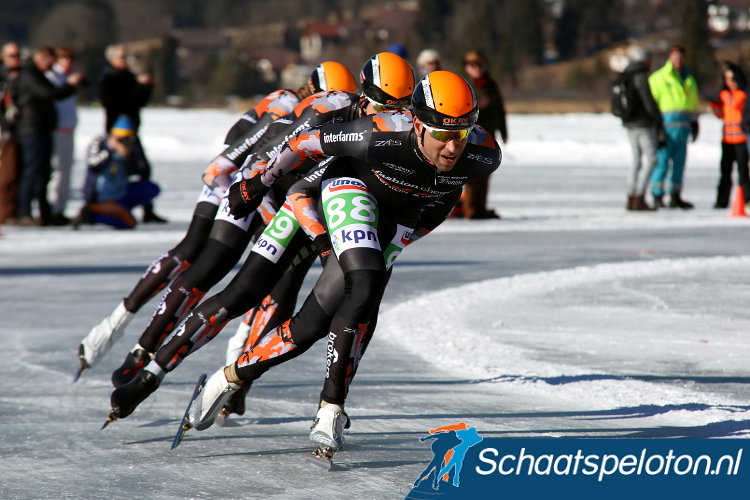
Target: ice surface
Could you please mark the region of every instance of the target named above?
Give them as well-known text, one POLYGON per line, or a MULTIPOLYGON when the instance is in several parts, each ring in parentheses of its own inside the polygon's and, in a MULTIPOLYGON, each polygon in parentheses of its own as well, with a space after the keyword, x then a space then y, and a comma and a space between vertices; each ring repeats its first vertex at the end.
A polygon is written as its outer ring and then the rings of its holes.
MULTIPOLYGON (((489 203, 503 215, 502 221, 451 221, 401 254, 386 295, 377 332, 351 389, 347 410, 352 419, 345 450, 336 455, 334 471, 326 474, 304 462, 312 448, 307 437, 315 412, 324 369, 322 346, 268 373, 252 387, 246 415, 202 432, 190 431, 178 449, 168 450, 198 374, 215 372, 224 362, 224 344, 235 328, 231 324, 217 340, 186 360, 134 414, 98 432, 109 410, 110 377, 147 323, 157 300, 146 305, 108 356, 72 386, 78 341, 127 294, 150 262, 182 238, 200 189, 200 172, 219 150, 226 132, 237 117, 227 112, 146 109, 141 135, 163 192, 154 206, 171 221, 165 225, 142 225, 129 233, 100 227, 33 229, 2 226, 0 266, 0 499, 177 499, 254 498, 300 499, 343 498, 382 499, 403 498, 432 454, 418 439, 430 428, 465 421, 485 436, 624 437, 745 437, 750 430, 747 358, 750 284, 749 221, 712 208, 718 176, 720 120, 704 115, 699 140, 689 146, 684 196, 698 205, 694 211, 625 212, 625 176, 631 158, 626 134, 614 117, 594 114, 509 116, 510 143, 503 146, 504 163, 493 177, 489 203)), ((85 146, 104 124, 102 110, 81 109, 73 187, 81 186, 85 146)), ((305 284, 303 299, 321 269, 315 266, 305 284)), ((67 211, 73 216, 82 202, 75 198, 67 211)))

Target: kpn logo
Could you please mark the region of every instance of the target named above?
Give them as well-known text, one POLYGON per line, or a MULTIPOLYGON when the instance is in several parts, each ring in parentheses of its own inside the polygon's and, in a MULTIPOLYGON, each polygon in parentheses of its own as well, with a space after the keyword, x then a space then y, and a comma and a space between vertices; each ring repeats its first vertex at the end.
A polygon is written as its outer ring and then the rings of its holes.
POLYGON ((430 429, 428 435, 420 438, 421 442, 431 441, 432 459, 414 483, 413 489, 406 498, 409 500, 434 499, 436 491, 442 493, 448 490, 453 491, 459 487, 462 468, 469 449, 480 443, 483 439, 474 427, 469 427, 463 422, 456 424, 430 429))

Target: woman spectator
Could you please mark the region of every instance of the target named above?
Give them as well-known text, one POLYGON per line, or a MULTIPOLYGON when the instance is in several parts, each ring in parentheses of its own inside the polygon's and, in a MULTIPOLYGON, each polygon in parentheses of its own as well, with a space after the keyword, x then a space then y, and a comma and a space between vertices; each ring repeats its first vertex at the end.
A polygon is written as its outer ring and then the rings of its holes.
MULTIPOLYGON (((503 143, 507 143, 508 136, 504 103, 498 84, 489 75, 487 58, 479 51, 470 51, 464 57, 464 68, 477 95, 479 110, 479 117, 476 123, 484 128, 494 138, 499 131, 503 143)), ((463 214, 467 219, 497 219, 501 217, 493 210, 488 209, 486 205, 489 182, 489 177, 471 180, 464 187, 464 198, 462 202, 463 214)))
POLYGON ((720 163, 720 179, 717 189, 717 196, 714 208, 721 209, 728 208, 732 185, 732 164, 737 163, 739 180, 746 202, 750 194, 750 181, 749 162, 746 133, 750 130, 749 124, 750 116, 743 116, 747 95, 747 81, 740 67, 730 62, 724 62, 722 66, 723 80, 723 87, 717 99, 710 103, 712 110, 717 117, 723 119, 722 149, 722 155, 720 163))

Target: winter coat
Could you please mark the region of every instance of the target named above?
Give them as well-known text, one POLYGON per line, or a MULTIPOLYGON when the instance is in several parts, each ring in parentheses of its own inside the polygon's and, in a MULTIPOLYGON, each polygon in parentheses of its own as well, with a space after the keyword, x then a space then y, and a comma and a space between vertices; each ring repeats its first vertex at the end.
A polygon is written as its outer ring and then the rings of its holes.
POLYGON ((48 80, 42 71, 34 64, 33 60, 29 60, 21 70, 19 76, 12 82, 12 90, 13 100, 19 111, 15 126, 15 132, 19 135, 42 132, 51 132, 57 127, 57 113, 53 102, 58 99, 63 99, 75 93, 76 88, 66 83, 58 88, 48 80))
POLYGON ((127 187, 129 176, 135 175, 146 181, 150 176, 150 164, 146 158, 140 142, 137 137, 131 148, 131 154, 121 162, 109 148, 107 143, 109 134, 102 134, 94 138, 88 149, 87 158, 87 172, 83 190, 86 203, 92 203, 108 201, 117 198, 117 194, 127 187))
POLYGON ((697 121, 699 98, 697 83, 695 79, 688 69, 684 68, 684 77, 674 69, 671 61, 667 61, 664 66, 653 73, 649 78, 649 83, 653 97, 662 113, 663 118, 666 124, 674 126, 689 126, 691 122, 697 121))
POLYGON ((131 118, 137 133, 140 123, 140 109, 147 104, 152 94, 153 86, 140 84, 133 73, 129 70, 118 70, 108 65, 104 70, 100 79, 100 99, 106 111, 106 131, 109 132, 119 116, 124 114, 131 118))
MULTIPOLYGON (((55 106, 58 118, 57 129, 60 130, 73 131, 77 124, 77 108, 76 110, 77 99, 75 93, 67 98, 54 101, 55 106)), ((54 65, 52 69, 46 72, 45 75, 54 85, 60 87, 66 83, 67 76, 59 66, 54 65)))
POLYGON ((637 99, 632 104, 632 111, 627 119, 623 119, 623 125, 628 128, 658 127, 662 127, 663 122, 661 113, 652 95, 647 75, 647 67, 641 62, 631 62, 623 72, 629 79, 629 84, 633 85, 637 99))
POLYGON ((0 64, 0 139, 4 140, 15 132, 15 122, 17 117, 18 111, 13 100, 11 89, 13 81, 17 78, 17 74, 5 66, 0 64))
POLYGON ((506 140, 508 135, 506 120, 506 113, 503 98, 497 83, 486 74, 474 81, 472 85, 477 95, 477 99, 480 100, 485 97, 490 101, 484 108, 480 108, 477 124, 489 132, 494 137, 496 132, 499 131, 503 140, 506 140))

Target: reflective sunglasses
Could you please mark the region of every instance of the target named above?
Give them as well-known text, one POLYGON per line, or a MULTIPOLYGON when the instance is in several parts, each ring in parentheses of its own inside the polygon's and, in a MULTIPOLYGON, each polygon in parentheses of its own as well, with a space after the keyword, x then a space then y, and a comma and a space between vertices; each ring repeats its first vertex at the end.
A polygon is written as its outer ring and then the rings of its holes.
POLYGON ((458 130, 450 130, 438 129, 430 127, 423 123, 424 128, 428 131, 432 138, 445 143, 455 140, 459 142, 465 140, 469 135, 472 129, 471 128, 458 130))
POLYGON ((375 101, 368 97, 367 98, 368 102, 372 104, 376 112, 400 110, 408 109, 408 106, 399 106, 387 105, 381 104, 375 101))

